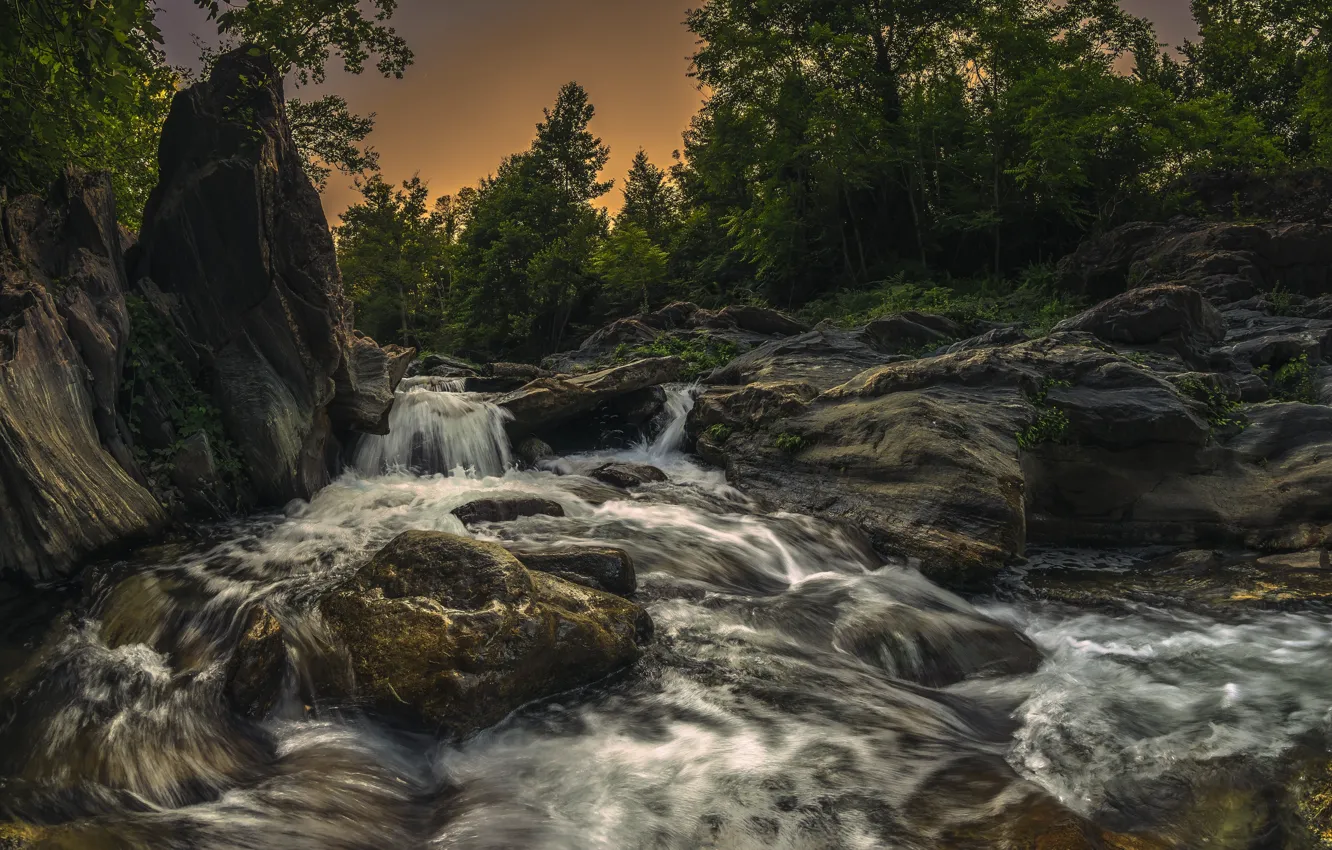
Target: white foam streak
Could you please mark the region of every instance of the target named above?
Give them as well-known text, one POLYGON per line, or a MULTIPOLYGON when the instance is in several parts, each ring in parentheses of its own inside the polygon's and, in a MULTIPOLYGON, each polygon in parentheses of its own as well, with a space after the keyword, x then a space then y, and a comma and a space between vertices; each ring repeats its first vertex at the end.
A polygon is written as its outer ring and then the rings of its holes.
POLYGON ((447 473, 461 468, 479 476, 501 475, 513 463, 505 425, 510 415, 491 402, 450 390, 455 386, 461 390, 461 381, 429 378, 406 379, 396 395, 387 435, 366 435, 358 444, 353 465, 362 475, 368 477, 398 470, 410 470, 422 474, 447 473))

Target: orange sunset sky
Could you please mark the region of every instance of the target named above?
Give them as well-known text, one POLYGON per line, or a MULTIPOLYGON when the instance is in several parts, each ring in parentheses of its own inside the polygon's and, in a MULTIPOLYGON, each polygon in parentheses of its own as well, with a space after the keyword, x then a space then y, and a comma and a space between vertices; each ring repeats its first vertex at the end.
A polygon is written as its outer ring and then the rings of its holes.
MULTIPOLYGON (((663 168, 681 145, 680 134, 701 102, 701 95, 686 74, 695 39, 681 24, 686 10, 702 0, 402 0, 391 24, 407 37, 417 59, 403 80, 382 79, 371 68, 359 78, 331 72, 326 88, 346 97, 353 111, 377 113, 377 128, 369 140, 380 153, 385 178, 396 182, 419 173, 436 195, 453 192, 493 172, 503 156, 527 148, 543 107, 551 104, 560 85, 574 79, 584 85, 598 111, 593 127, 613 151, 606 175, 617 179, 617 186, 602 202, 613 210, 620 205, 619 182, 640 146, 663 168)), ((198 56, 190 35, 210 36, 215 31, 189 0, 160 0, 158 21, 164 32, 168 57, 173 64, 193 66, 198 56)), ((1194 33, 1187 0, 1121 0, 1128 11, 1154 19, 1161 40, 1175 45, 1194 33)), ((335 173, 323 198, 331 221, 357 198, 349 180, 335 173)))

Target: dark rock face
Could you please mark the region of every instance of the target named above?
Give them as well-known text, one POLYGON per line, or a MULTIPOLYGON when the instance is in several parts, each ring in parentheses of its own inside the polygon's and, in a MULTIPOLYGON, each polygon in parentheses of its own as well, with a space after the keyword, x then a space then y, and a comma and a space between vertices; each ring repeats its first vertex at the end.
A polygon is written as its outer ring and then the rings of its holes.
POLYGON ((774 340, 759 346, 714 371, 704 382, 714 385, 736 385, 753 383, 804 382, 821 389, 827 389, 842 383, 867 369, 905 358, 899 355, 886 354, 870 343, 863 332, 821 327, 800 336, 774 340))
POLYGON ((129 326, 123 291, 125 278, 109 178, 70 173, 60 181, 48 202, 34 197, 19 198, 3 211, 3 242, 0 246, 0 572, 16 572, 39 582, 69 575, 85 556, 120 541, 153 534, 167 518, 151 494, 138 483, 139 476, 117 400, 129 326))
POLYGON ((610 548, 596 548, 549 553, 514 553, 526 568, 554 575, 571 582, 621 596, 629 596, 636 591, 636 575, 633 562, 629 554, 623 550, 610 548))
POLYGON ((897 354, 926 347, 936 347, 966 335, 963 326, 942 316, 912 312, 881 317, 867 324, 863 332, 867 340, 877 349, 887 354, 897 354))
POLYGON ((451 512, 466 526, 489 522, 509 522, 523 517, 544 515, 560 517, 565 515, 563 507, 557 502, 547 499, 535 497, 510 497, 472 501, 455 509, 451 512))
POLYGON ((258 502, 273 504, 310 496, 326 482, 330 438, 338 430, 382 431, 393 390, 410 356, 400 351, 382 351, 370 340, 354 338, 335 260, 334 248, 317 193, 304 174, 286 119, 281 82, 270 61, 241 50, 220 58, 210 79, 179 94, 173 103, 160 146, 161 181, 150 198, 132 272, 134 280, 151 280, 144 292, 161 289, 156 304, 179 335, 175 348, 190 355, 186 363, 193 381, 216 405, 227 433, 236 443, 258 502))
POLYGON ((1186 352, 1206 351, 1222 341, 1226 334, 1225 320, 1219 310, 1204 299, 1198 290, 1185 286, 1159 285, 1129 291, 1100 304, 1085 312, 1058 325, 1056 331, 1085 331, 1109 342, 1133 345, 1147 345, 1166 341, 1178 343, 1186 352))
POLYGON ((323 598, 318 606, 333 635, 350 655, 359 700, 385 714, 410 714, 459 738, 495 723, 521 704, 589 683, 635 661, 652 631, 646 611, 631 602, 527 569, 501 546, 446 534, 416 531, 398 536, 348 582, 323 598))
POLYGON ((432 354, 412 362, 406 374, 410 377, 423 376, 447 378, 455 378, 476 377, 478 373, 477 369, 465 361, 439 354, 432 354))
POLYGON ((394 391, 405 376, 407 369, 415 355, 415 349, 390 345, 382 347, 369 338, 357 336, 351 339, 346 355, 334 376, 336 393, 328 411, 333 420, 346 428, 369 434, 387 434, 389 416, 394 400, 394 391))
POLYGON ((607 484, 626 489, 649 483, 667 482, 668 476, 658 468, 644 464, 615 462, 605 464, 592 471, 590 477, 607 484))
POLYGON ((1296 295, 1316 296, 1326 293, 1332 280, 1332 225, 1303 223, 1262 226, 1181 219, 1167 224, 1136 223, 1125 225, 1084 243, 1077 251, 1060 262, 1057 272, 1063 286, 1096 299, 1109 298, 1127 289, 1175 282, 1196 288, 1216 304, 1238 301, 1275 288, 1279 284, 1296 295))
POLYGON ((742 305, 731 305, 718 312, 718 318, 724 323, 732 324, 739 329, 767 336, 791 336, 806 332, 809 328, 802 323, 781 312, 766 308, 742 305))
POLYGON ((534 437, 528 437, 518 443, 514 450, 514 455, 529 467, 535 467, 542 461, 551 459, 556 456, 552 447, 541 439, 534 437))
POLYGON ((561 424, 591 411, 613 399, 678 379, 684 368, 683 361, 675 357, 647 359, 573 378, 552 377, 535 380, 498 400, 498 405, 513 416, 508 427, 511 435, 522 436, 561 424))

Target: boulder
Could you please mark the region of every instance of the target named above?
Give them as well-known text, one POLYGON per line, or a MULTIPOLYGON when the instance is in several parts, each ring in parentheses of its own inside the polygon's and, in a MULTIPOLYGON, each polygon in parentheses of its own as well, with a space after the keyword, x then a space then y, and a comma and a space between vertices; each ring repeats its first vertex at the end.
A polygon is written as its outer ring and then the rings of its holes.
POLYGON ((651 633, 651 622, 643 608, 620 598, 526 569, 513 555, 497 545, 437 532, 411 531, 397 537, 349 580, 320 599, 319 609, 331 634, 348 652, 356 681, 356 699, 372 709, 388 715, 403 715, 440 727, 456 740, 493 724, 523 704, 596 681, 636 660, 651 633))
POLYGON ((476 367, 469 363, 460 359, 438 354, 430 354, 412 363, 407 373, 409 377, 421 376, 447 378, 455 378, 474 377, 478 375, 478 371, 476 367))
POLYGON ((731 305, 719 311, 718 316, 723 323, 732 325, 740 329, 767 336, 791 336, 801 334, 809 330, 808 326, 779 311, 767 308, 745 305, 731 305))
POLYGON ((344 427, 362 433, 383 435, 389 432, 389 417, 394 400, 394 394, 416 353, 415 348, 404 348, 394 345, 380 346, 368 337, 358 336, 350 340, 346 355, 334 376, 336 391, 328 410, 330 416, 344 427))
MULTIPOLYGON (((333 242, 317 192, 305 174, 287 120, 280 76, 268 58, 243 48, 220 57, 209 79, 177 94, 162 132, 159 156, 160 181, 146 207, 141 239, 131 253, 132 281, 172 333, 171 346, 187 377, 181 382, 158 382, 153 389, 163 408, 192 406, 193 398, 179 395, 201 393, 216 409, 226 433, 235 444, 257 502, 273 505, 311 496, 327 482, 332 434, 342 430, 382 431, 394 387, 410 356, 400 350, 376 353, 374 342, 352 336, 350 310, 339 276, 333 242)), ((138 414, 146 422, 155 411, 145 406, 138 414)))
POLYGON ((553 377, 553 373, 531 364, 509 363, 498 362, 489 364, 483 368, 487 377, 502 379, 518 379, 525 382, 542 378, 553 377))
POLYGON ((1015 344, 1027 341, 1029 337, 1021 328, 1009 326, 1002 326, 989 330, 982 334, 955 343, 948 347, 946 353, 952 354, 973 349, 996 347, 1015 344))
POLYGON ((947 342, 950 337, 936 329, 912 320, 905 315, 892 315, 873 320, 864 328, 864 334, 874 347, 888 354, 899 354, 915 350, 936 348, 947 342))
POLYGON ((713 385, 739 385, 752 383, 803 382, 821 389, 827 389, 842 383, 867 369, 905 358, 900 355, 889 355, 872 346, 861 332, 823 327, 795 337, 770 341, 759 346, 714 371, 705 379, 705 383, 713 385))
POLYGON ((611 548, 593 548, 556 552, 527 553, 521 552, 513 553, 526 568, 557 576, 568 581, 621 596, 627 596, 635 593, 637 585, 634 564, 629 554, 623 550, 611 548))
POLYGON ((1147 345, 1175 341, 1184 351, 1203 353, 1222 341, 1226 334, 1225 323, 1221 313, 1194 288, 1175 285, 1158 285, 1125 292, 1057 325, 1055 332, 1085 331, 1108 342, 1132 345, 1147 345))
POLYGON ((509 522, 523 517, 540 515, 560 517, 565 515, 563 507, 559 503, 552 500, 536 497, 513 496, 509 497, 475 500, 452 510, 452 514, 467 526, 482 523, 509 522))
POLYGON ((514 451, 515 456, 521 460, 527 467, 535 467, 542 461, 552 459, 557 456, 552 447, 541 439, 534 437, 527 437, 518 443, 514 451))
POLYGON ((685 368, 683 361, 676 357, 646 359, 573 378, 554 377, 538 379, 498 400, 497 405, 512 416, 508 426, 511 436, 525 436, 541 429, 561 424, 595 409, 608 401, 633 392, 677 380, 685 368))
POLYGON ((131 451, 131 437, 116 402, 129 331, 113 196, 109 178, 70 172, 58 183, 49 201, 28 196, 3 208, 3 243, 0 247, 0 572, 14 572, 34 581, 48 581, 71 575, 86 556, 126 540, 152 535, 167 522, 165 512, 146 488, 131 451))
POLYGON ((651 465, 622 462, 612 462, 598 467, 590 473, 590 477, 607 484, 626 489, 650 483, 666 482, 669 477, 659 469, 651 465))

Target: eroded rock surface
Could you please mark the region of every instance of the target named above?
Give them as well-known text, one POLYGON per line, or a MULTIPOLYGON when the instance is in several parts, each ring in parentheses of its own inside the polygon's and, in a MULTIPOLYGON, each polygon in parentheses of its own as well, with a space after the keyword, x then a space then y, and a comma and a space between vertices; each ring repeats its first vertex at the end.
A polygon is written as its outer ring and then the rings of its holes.
POLYGON ((436 532, 407 532, 390 543, 349 581, 326 596, 318 606, 333 635, 345 646, 354 668, 358 699, 386 715, 409 712, 458 738, 493 724, 524 703, 590 683, 635 661, 652 630, 645 610, 627 600, 526 569, 513 555, 497 545, 436 532))

